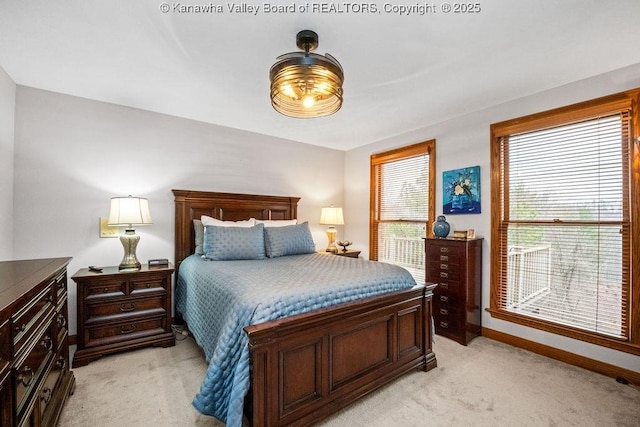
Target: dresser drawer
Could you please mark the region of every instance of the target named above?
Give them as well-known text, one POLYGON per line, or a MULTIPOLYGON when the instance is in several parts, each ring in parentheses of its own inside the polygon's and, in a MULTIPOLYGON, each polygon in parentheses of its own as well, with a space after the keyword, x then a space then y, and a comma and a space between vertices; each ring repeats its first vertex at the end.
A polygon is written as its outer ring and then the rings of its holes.
POLYGON ((164 332, 167 326, 165 320, 165 314, 164 310, 157 310, 158 317, 130 320, 107 324, 86 322, 85 327, 84 347, 88 348, 96 346, 105 346, 157 334, 164 332))
POLYGON ((427 280, 435 282, 437 281, 456 280, 460 280, 460 266, 456 264, 441 262, 429 262, 427 266, 427 280))
POLYGON ((0 326, 0 381, 3 379, 5 371, 11 363, 11 354, 10 331, 10 322, 6 319, 0 326))
POLYGON ((41 417, 44 414, 56 393, 60 387, 61 380, 69 370, 65 355, 61 352, 55 355, 55 358, 50 370, 46 375, 41 387, 39 389, 37 398, 40 399, 40 413, 41 417))
POLYGON ((457 295, 462 295, 464 289, 460 282, 455 280, 446 280, 446 281, 439 279, 431 282, 437 284, 436 290, 435 288, 434 293, 438 294, 457 295))
POLYGON ((29 338, 35 333, 38 328, 42 326, 45 320, 50 317, 54 309, 53 300, 53 282, 51 282, 34 298, 15 314, 12 316, 11 321, 13 330, 14 356, 18 358, 29 338))
POLYGON ((438 311, 439 308, 457 307, 458 308, 464 307, 464 300, 460 298, 460 296, 453 294, 439 292, 438 294, 434 292, 433 301, 434 311, 438 311))
POLYGON ((160 309, 164 314, 164 300, 165 296, 162 294, 141 298, 122 298, 115 301, 97 302, 88 303, 85 310, 85 321, 89 322, 93 320, 97 321, 106 320, 108 316, 136 315, 152 309, 160 309))
MULTIPOLYGON (((35 393, 54 353, 54 348, 52 336, 53 328, 51 324, 35 340, 35 345, 29 349, 28 353, 18 360, 14 366, 15 371, 14 375, 15 379, 15 397, 17 413, 17 419, 23 418, 25 412, 29 410, 28 405, 33 403, 32 394, 35 393)), ((47 321, 51 323, 51 318, 47 321)))

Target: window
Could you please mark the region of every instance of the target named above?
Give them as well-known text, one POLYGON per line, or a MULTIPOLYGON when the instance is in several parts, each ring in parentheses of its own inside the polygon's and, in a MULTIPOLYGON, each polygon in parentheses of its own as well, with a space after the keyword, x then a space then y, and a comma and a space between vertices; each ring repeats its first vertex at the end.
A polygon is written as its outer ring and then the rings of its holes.
POLYGON ((386 262, 404 267, 412 274, 418 283, 425 283, 424 247, 424 239, 428 224, 434 221, 435 188, 434 184, 435 164, 435 139, 425 142, 377 154, 371 155, 370 259, 386 262))
POLYGON ((638 265, 640 168, 637 130, 633 128, 639 113, 633 109, 639 100, 640 89, 584 103, 491 125, 492 156, 491 313, 495 317, 640 355, 640 332, 630 325, 640 325, 640 283, 638 270, 631 265, 638 265))

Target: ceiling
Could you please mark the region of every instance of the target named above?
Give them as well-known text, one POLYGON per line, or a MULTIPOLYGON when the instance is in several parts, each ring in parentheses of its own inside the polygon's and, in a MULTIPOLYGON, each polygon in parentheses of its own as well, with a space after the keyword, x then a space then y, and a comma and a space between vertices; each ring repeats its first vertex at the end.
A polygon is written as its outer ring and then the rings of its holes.
MULTIPOLYGON (((17 84, 118 104, 341 150, 347 150, 401 134, 471 112, 640 62, 640 1, 552 0, 481 0, 479 13, 442 13, 442 2, 430 3, 429 13, 405 15, 385 10, 383 1, 372 1, 379 13, 365 13, 358 3, 324 3, 302 0, 229 2, 188 0, 184 3, 167 1, 169 12, 163 13, 161 0, 0 0, 0 65, 17 84), (294 36, 304 28, 319 33, 319 54, 329 53, 339 60, 345 71, 343 108, 332 116, 310 119, 296 119, 282 116, 270 107, 268 71, 279 55, 297 50, 294 36), (219 5, 223 12, 182 12, 180 6, 219 5), (263 4, 296 6, 297 13, 266 11, 263 4), (228 10, 232 6, 260 6, 258 13, 228 10), (312 10, 314 3, 335 10, 312 10), (308 4, 309 12, 298 10, 308 4)), ((427 3, 406 2, 409 6, 427 3)))

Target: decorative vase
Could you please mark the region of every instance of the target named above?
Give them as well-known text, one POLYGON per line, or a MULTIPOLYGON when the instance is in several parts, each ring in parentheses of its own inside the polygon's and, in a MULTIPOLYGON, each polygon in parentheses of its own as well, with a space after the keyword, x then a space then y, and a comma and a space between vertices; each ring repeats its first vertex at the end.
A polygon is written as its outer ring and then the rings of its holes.
POLYGON ((450 231, 450 226, 446 219, 447 218, 443 215, 438 216, 436 221, 433 225, 433 232, 435 236, 439 238, 443 238, 447 237, 450 231))

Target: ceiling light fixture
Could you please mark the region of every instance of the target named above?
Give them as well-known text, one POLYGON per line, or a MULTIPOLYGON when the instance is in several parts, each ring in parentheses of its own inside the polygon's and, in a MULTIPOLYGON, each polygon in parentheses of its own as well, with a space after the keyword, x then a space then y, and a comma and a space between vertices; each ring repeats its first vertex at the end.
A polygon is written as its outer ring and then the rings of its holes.
POLYGON ((321 55, 310 52, 316 49, 318 45, 318 35, 312 30, 303 30, 298 33, 296 37, 297 46, 305 52, 292 52, 279 56, 276 63, 270 68, 271 94, 271 102, 274 109, 284 115, 297 118, 310 118, 330 115, 338 111, 342 107, 344 74, 340 63, 329 54, 321 55))

